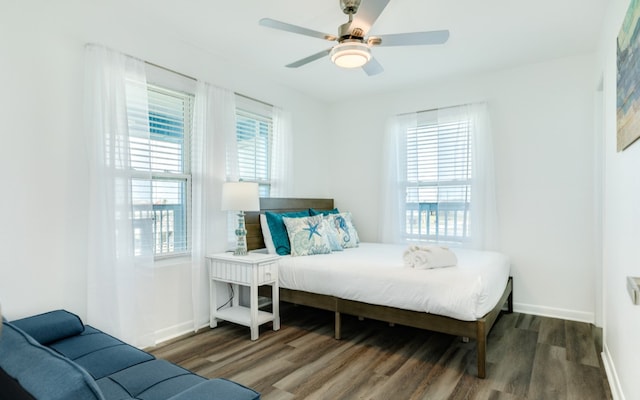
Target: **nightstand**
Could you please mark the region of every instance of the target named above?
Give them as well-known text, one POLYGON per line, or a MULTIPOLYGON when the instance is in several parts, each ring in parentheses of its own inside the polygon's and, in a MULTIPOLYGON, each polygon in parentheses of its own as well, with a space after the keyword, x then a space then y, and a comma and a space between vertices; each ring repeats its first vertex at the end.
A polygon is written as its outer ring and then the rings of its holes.
POLYGON ((244 256, 235 256, 231 253, 220 253, 206 256, 209 264, 210 308, 210 327, 214 329, 217 325, 216 319, 220 319, 250 327, 251 333, 251 340, 257 340, 259 335, 259 326, 267 322, 273 321, 273 330, 280 330, 279 310, 278 255, 258 253, 249 253, 244 256), (218 310, 216 288, 215 281, 232 284, 235 294, 230 307, 218 310), (258 288, 262 285, 272 285, 272 313, 258 310, 258 288), (250 288, 250 307, 239 306, 239 286, 246 286, 250 288))

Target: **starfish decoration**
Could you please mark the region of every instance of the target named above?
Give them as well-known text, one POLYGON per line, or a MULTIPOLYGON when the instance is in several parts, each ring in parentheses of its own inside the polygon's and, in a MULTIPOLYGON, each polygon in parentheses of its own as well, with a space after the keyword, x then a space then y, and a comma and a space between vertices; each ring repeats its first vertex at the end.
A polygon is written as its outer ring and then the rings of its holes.
POLYGON ((320 238, 321 236, 321 235, 318 231, 319 222, 313 225, 312 224, 311 222, 307 221, 308 227, 309 228, 303 228, 303 230, 305 230, 309 231, 309 238, 307 239, 311 240, 312 236, 315 234, 317 234, 320 238))

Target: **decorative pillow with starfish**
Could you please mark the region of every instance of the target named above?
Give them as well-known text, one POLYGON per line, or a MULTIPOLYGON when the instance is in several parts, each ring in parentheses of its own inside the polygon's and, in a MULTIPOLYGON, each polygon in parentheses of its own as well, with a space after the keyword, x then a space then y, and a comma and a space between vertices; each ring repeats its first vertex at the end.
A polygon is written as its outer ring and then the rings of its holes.
POLYGON ((331 250, 322 214, 304 218, 293 218, 283 217, 283 221, 286 227, 291 247, 291 256, 301 256, 319 254, 330 254, 331 250))

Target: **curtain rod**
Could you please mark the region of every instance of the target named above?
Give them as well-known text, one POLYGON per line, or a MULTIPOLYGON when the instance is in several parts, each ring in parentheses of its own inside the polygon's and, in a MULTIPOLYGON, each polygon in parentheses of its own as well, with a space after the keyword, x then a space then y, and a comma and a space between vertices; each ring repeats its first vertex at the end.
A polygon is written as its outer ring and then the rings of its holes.
POLYGON ((457 105, 453 105, 435 108, 426 110, 422 110, 397 114, 397 116, 402 116, 414 114, 418 114, 423 113, 436 111, 441 110, 445 110, 447 109, 460 107, 467 106, 475 104, 480 104, 485 102, 483 101, 476 103, 466 103, 457 105))
MULTIPOLYGON (((143 61, 148 65, 164 70, 168 72, 176 74, 183 77, 197 82, 198 79, 177 71, 171 69, 154 63, 147 61, 143 61)), ((234 92, 238 96, 260 103, 273 108, 273 105, 263 101, 240 93, 234 92)))
POLYGON ((261 100, 256 99, 246 95, 239 93, 236 92, 235 94, 246 99, 248 99, 262 104, 270 107, 274 107, 273 105, 268 103, 261 100))
POLYGON ((144 61, 145 64, 158 68, 163 70, 183 77, 194 81, 197 81, 197 79, 188 75, 168 68, 148 61, 144 61))

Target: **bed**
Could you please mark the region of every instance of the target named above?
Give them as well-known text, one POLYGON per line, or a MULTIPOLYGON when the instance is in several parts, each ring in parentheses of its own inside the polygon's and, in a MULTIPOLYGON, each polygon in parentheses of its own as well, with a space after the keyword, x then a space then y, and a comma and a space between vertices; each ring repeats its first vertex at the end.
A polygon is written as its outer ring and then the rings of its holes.
MULTIPOLYGON (((504 271, 499 274, 489 272, 483 279, 492 290, 480 293, 481 301, 476 302, 470 307, 461 303, 457 309, 446 304, 439 306, 436 298, 426 298, 412 296, 418 300, 412 303, 392 294, 394 290, 410 291, 414 289, 380 283, 384 277, 377 280, 376 273, 363 273, 364 263, 375 269, 376 263, 391 263, 390 255, 398 251, 390 245, 362 243, 359 248, 337 253, 335 258, 342 258, 342 265, 349 265, 351 270, 344 279, 358 283, 364 290, 343 289, 326 283, 332 278, 324 279, 322 274, 335 275, 323 260, 334 255, 301 257, 282 256, 280 264, 280 300, 330 311, 335 313, 335 339, 341 339, 341 314, 345 314, 475 339, 477 352, 477 374, 480 379, 486 377, 486 356, 487 336, 506 303, 507 312, 512 312, 512 279, 504 271), (312 275, 306 278, 296 275, 296 270, 303 263, 312 275), (381 297, 392 300, 380 300, 381 297)), ((246 213, 247 245, 249 250, 263 249, 265 245, 260 224, 259 214, 268 211, 279 213, 310 209, 329 210, 334 208, 333 199, 310 199, 260 198, 261 213, 246 213)), ((498 253, 485 253, 480 261, 473 261, 482 264, 505 262, 498 253)), ((431 292, 441 290, 451 269, 444 268, 438 272, 443 278, 434 282, 431 292)), ((477 256, 463 252, 456 252, 461 257, 459 265, 467 264, 467 260, 478 260, 477 256)), ((269 296, 270 286, 260 287, 263 295, 269 296)), ((409 273, 406 269, 397 268, 398 274, 409 273)))

